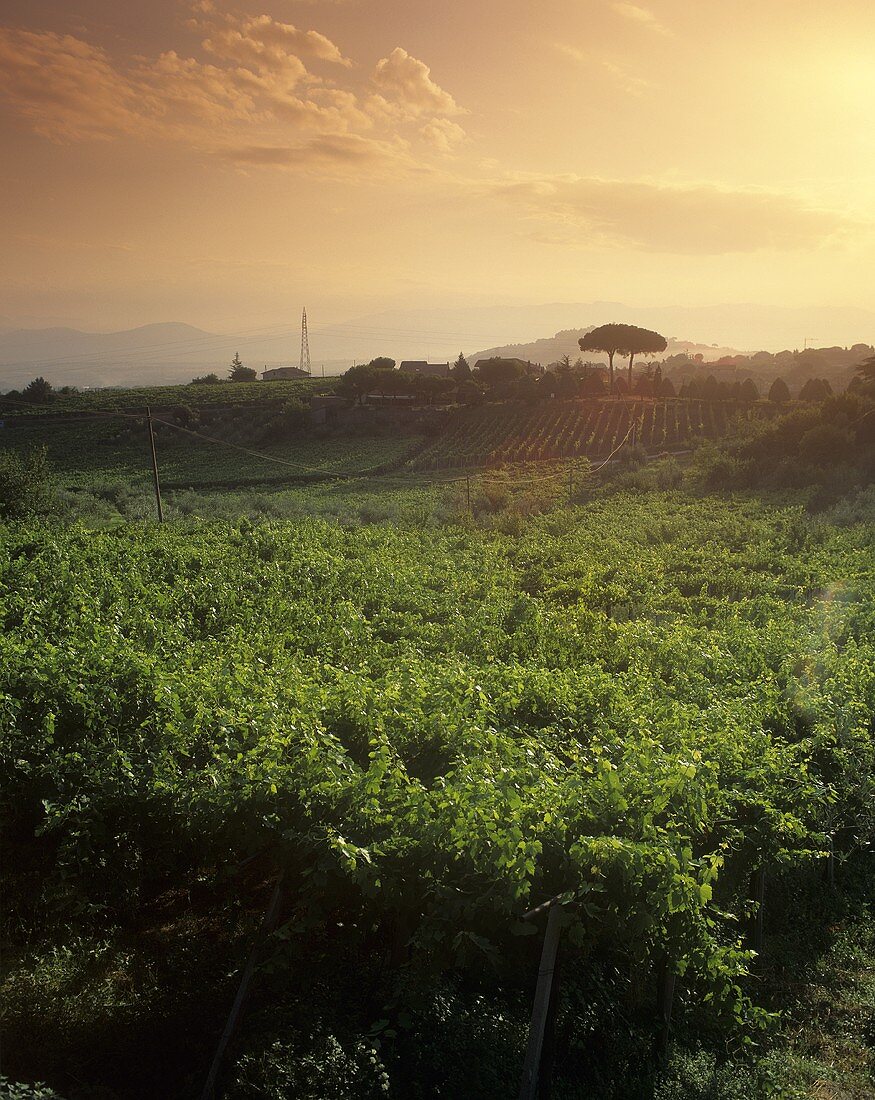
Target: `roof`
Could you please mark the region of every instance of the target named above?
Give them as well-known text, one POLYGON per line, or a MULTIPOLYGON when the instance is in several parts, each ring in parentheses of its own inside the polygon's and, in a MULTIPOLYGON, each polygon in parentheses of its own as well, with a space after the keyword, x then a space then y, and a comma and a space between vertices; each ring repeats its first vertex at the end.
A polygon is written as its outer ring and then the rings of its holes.
POLYGON ((436 364, 431 364, 426 361, 402 361, 399 368, 401 372, 418 374, 424 376, 430 376, 445 377, 450 375, 450 366, 449 362, 436 364))
POLYGON ((275 379, 283 379, 306 378, 311 376, 308 372, 304 371, 297 367, 291 366, 280 366, 273 368, 265 369, 261 374, 262 378, 266 380, 275 379))
POLYGON ((478 359, 475 364, 476 366, 484 362, 495 362, 515 364, 527 370, 534 366, 530 361, 526 361, 516 357, 491 356, 478 359))

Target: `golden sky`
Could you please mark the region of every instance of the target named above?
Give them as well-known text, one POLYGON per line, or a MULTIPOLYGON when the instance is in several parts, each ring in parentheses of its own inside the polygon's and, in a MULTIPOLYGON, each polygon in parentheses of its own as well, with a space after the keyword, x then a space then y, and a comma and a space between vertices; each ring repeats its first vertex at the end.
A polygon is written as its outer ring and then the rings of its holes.
POLYGON ((0 283, 0 325, 61 322, 101 330, 172 319, 225 331, 295 319, 302 304, 324 321, 384 308, 610 300, 642 305, 701 305, 726 302, 872 307, 875 263, 875 2, 863 0, 492 0, 150 0, 3 0, 0 33, 0 111, 3 255, 0 283))

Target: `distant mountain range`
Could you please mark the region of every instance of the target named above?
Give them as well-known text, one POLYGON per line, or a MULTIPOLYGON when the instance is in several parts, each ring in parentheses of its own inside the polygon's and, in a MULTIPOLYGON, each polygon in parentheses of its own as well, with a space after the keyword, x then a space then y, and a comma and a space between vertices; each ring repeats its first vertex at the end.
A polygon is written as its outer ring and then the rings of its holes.
MULTIPOLYGON (((633 307, 614 302, 552 303, 540 305, 404 309, 388 310, 333 324, 319 325, 314 317, 310 333, 313 373, 338 374, 352 364, 384 354, 396 359, 454 360, 461 350, 470 361, 498 353, 547 363, 567 354, 577 358, 577 334, 595 325, 617 320, 661 331, 670 342, 670 351, 701 352, 708 361, 732 353, 736 347, 746 351, 794 349, 810 344, 846 346, 875 340, 875 312, 854 308, 794 309, 738 304, 697 307, 633 307)), ((115 333, 88 333, 72 328, 0 329, 0 390, 20 386, 39 373, 56 385, 98 386, 182 382, 209 370, 224 375, 235 352, 256 369, 279 364, 298 364, 301 333, 296 323, 221 334, 174 322, 148 325, 115 333)))

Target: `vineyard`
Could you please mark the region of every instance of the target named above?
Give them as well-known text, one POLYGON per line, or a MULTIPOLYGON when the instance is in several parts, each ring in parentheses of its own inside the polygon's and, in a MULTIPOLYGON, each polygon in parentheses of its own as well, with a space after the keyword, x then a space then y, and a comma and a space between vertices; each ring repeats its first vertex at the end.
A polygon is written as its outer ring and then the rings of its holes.
POLYGON ((169 411, 182 405, 195 409, 244 408, 256 405, 279 404, 293 398, 306 400, 310 395, 332 389, 333 379, 306 379, 302 380, 280 380, 269 382, 228 382, 191 385, 177 385, 115 388, 109 387, 65 393, 56 392, 49 404, 29 405, 21 399, 0 396, 0 415, 28 416, 51 419, 57 417, 88 414, 98 410, 115 410, 142 414, 146 405, 151 405, 154 412, 169 411))
MULTIPOLYGON (((421 446, 420 436, 357 435, 316 438, 311 433, 293 433, 271 424, 272 409, 260 405, 256 411, 215 411, 195 423, 193 434, 174 424, 157 421, 155 427, 157 453, 162 480, 166 488, 228 486, 301 480, 350 471, 363 472, 397 464, 421 446)), ((48 421, 44 418, 32 417, 4 429, 0 444, 22 453, 44 446, 64 489, 98 489, 115 485, 149 486, 152 478, 146 421, 142 417, 119 418, 107 416, 93 419, 48 421)))
POLYGON ((617 496, 536 518, 516 537, 463 528, 345 527, 327 522, 137 525, 100 533, 80 527, 0 527, 0 732, 4 764, 5 908, 15 913, 5 954, 7 1072, 37 1073, 64 1087, 74 1079, 113 1097, 197 1096, 228 1009, 238 968, 279 874, 284 877, 278 928, 248 1021, 228 1057, 227 1097, 499 1097, 517 1090, 540 939, 520 915, 555 894, 566 900, 564 1016, 573 1020, 557 1083, 562 1096, 595 1095, 594 1069, 619 1058, 621 1035, 637 1074, 644 1063, 632 1023, 649 1010, 656 975, 668 966, 678 980, 678 1026, 719 1033, 723 1045, 745 1044, 765 1025, 747 944, 751 874, 815 868, 832 841, 842 859, 872 842, 875 799, 875 568, 871 528, 810 520, 800 508, 669 495, 617 496))
POLYGON ((414 460, 414 468, 422 470, 487 466, 588 456, 593 459, 609 455, 626 439, 649 451, 680 449, 699 439, 715 439, 726 435, 737 418, 764 415, 762 406, 695 400, 668 401, 627 401, 552 402, 533 405, 517 403, 462 410, 456 413, 444 432, 414 460))

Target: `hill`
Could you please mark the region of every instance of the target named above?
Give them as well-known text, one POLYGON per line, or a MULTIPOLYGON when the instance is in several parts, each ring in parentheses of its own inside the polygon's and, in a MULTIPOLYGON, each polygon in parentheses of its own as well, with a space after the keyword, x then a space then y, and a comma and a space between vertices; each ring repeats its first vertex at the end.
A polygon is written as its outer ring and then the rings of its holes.
MULTIPOLYGON (((551 337, 538 339, 527 343, 509 344, 491 348, 468 357, 472 366, 480 359, 495 357, 513 357, 544 365, 561 360, 567 354, 573 361, 581 355, 578 340, 596 326, 591 325, 585 328, 568 329, 557 332, 551 337)), ((706 361, 713 361, 725 356, 736 356, 742 354, 736 349, 703 344, 674 338, 669 339, 666 355, 684 354, 692 357, 700 353, 706 361)), ((583 358, 592 361, 607 361, 607 356, 588 352, 583 358)))

